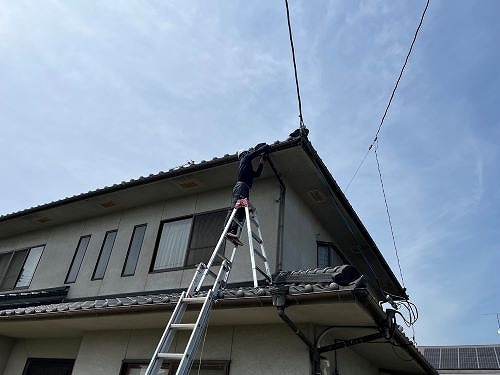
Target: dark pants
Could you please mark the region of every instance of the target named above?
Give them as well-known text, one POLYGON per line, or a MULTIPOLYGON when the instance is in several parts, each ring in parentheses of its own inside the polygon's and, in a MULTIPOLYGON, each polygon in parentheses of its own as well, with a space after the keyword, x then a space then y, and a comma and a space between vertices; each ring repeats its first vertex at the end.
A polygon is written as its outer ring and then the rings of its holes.
MULTIPOLYGON (((234 207, 237 201, 240 199, 249 198, 249 188, 247 184, 243 182, 238 181, 235 185, 232 191, 232 198, 229 212, 226 219, 226 224, 229 218, 234 207)), ((235 216, 235 219, 242 224, 245 219, 245 211, 243 207, 237 209, 235 216)), ((228 231, 229 232, 236 235, 237 234, 238 226, 234 221, 232 221, 228 231)))

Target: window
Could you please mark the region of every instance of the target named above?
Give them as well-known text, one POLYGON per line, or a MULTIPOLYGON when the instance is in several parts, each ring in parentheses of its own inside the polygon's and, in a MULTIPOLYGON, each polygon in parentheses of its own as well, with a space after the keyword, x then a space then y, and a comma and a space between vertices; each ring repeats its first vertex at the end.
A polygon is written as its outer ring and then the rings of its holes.
MULTIPOLYGON (((222 361, 204 360, 199 367, 199 362, 195 360, 189 373, 190 375, 194 375, 198 374, 198 368, 200 367, 199 375, 225 375, 229 374, 229 361, 222 361)), ((120 375, 144 375, 148 364, 146 363, 136 363, 124 363, 120 375)), ((161 375, 173 375, 177 369, 177 364, 175 364, 164 362, 161 369, 158 374, 161 375)))
POLYGON ((79 240, 72 262, 66 278, 65 283, 71 283, 75 282, 80 268, 87 248, 90 240, 90 235, 82 236, 79 240))
POLYGON ((45 245, 42 245, 34 247, 0 254, 0 290, 10 290, 16 288, 28 288, 34 275, 37 266, 42 254, 45 245))
POLYGON ((106 232, 100 252, 96 266, 93 273, 92 280, 96 280, 103 279, 110 257, 116 236, 118 230, 115 230, 106 232))
POLYGON ((122 272, 122 276, 129 276, 134 275, 137 264, 139 257, 147 225, 144 224, 135 226, 133 231, 128 250, 124 266, 122 272))
MULTIPOLYGON (((222 232, 227 211, 225 210, 217 211, 195 215, 191 217, 162 222, 151 267, 151 271, 156 271, 182 267, 193 266, 201 262, 207 262, 222 232)), ((220 252, 224 252, 223 247, 220 252)))
POLYGON ((318 242, 317 245, 317 259, 318 267, 321 268, 332 267, 340 265, 347 264, 347 263, 334 246, 330 243, 326 243, 318 242))

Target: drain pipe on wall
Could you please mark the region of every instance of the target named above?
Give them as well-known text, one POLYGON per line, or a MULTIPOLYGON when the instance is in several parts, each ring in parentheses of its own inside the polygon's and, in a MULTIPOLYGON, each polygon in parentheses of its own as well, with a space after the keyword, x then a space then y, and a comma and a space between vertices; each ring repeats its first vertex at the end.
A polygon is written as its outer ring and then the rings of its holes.
POLYGON ((289 287, 281 285, 271 288, 270 292, 272 296, 273 304, 277 309, 278 314, 281 319, 285 322, 304 343, 308 347, 309 351, 310 358, 311 364, 311 375, 322 375, 321 368, 321 360, 320 353, 318 349, 311 340, 309 340, 306 336, 285 313, 286 303, 286 297, 289 291, 289 287))
POLYGON ((286 191, 286 187, 282 179, 273 163, 271 159, 268 154, 267 158, 268 162, 276 177, 278 181, 280 186, 279 209, 278 223, 277 240, 277 248, 276 263, 275 272, 279 272, 282 271, 283 265, 283 248, 284 226, 285 203, 286 191))

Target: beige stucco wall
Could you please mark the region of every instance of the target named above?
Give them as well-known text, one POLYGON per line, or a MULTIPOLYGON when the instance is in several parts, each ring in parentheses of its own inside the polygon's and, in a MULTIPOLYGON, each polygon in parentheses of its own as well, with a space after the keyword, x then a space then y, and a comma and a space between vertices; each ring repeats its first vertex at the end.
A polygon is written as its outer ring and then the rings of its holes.
POLYGON ((48 338, 44 339, 17 339, 14 344, 8 360, 4 370, 3 375, 17 375, 22 374, 27 358, 76 358, 79 350, 81 338, 48 338))
MULTIPOLYGON (((149 329, 145 330, 107 331, 88 332, 82 338, 38 339, 19 339, 15 343, 3 375, 19 375, 29 357, 52 358, 76 358, 73 375, 118 374, 124 360, 142 360, 149 359, 161 334, 161 329, 149 329)), ((230 360, 230 375, 263 374, 277 374, 302 375, 310 373, 309 354, 307 348, 290 329, 282 324, 277 325, 247 325, 231 327, 211 327, 207 334, 202 359, 209 360, 230 360)), ((351 350, 345 349, 338 352, 340 373, 348 374, 378 374, 377 368, 351 350)), ((173 345, 173 351, 181 351, 188 336, 182 335, 173 345)), ((311 331, 309 326, 300 327, 307 333, 311 331)), ((332 365, 333 367, 333 354, 327 354, 332 365)))
POLYGON ((14 342, 14 339, 8 337, 2 336, 0 336, 0 374, 2 374, 6 366, 11 353, 14 342))
MULTIPOLYGON (((232 186, 226 188, 187 196, 81 221, 0 240, 0 252, 23 248, 46 243, 45 248, 29 289, 38 289, 54 287, 63 285, 80 236, 91 234, 91 239, 75 283, 71 284, 69 297, 82 297, 163 289, 183 288, 187 286, 195 269, 148 273, 161 220, 215 210, 229 206, 232 186), (139 261, 134 276, 120 277, 125 259, 134 225, 148 223, 139 261), (119 229, 103 280, 91 280, 106 231, 119 229)), ((263 231, 264 240, 272 269, 275 265, 279 201, 279 186, 274 178, 256 181, 251 194, 252 203, 257 207, 263 231)), ((248 246, 238 248, 238 258, 231 274, 230 282, 250 281, 248 246)))
POLYGON ((292 270, 313 268, 317 266, 317 241, 331 242, 335 243, 333 234, 328 232, 305 204, 299 195, 293 190, 289 188, 286 192, 284 241, 283 270, 292 270))

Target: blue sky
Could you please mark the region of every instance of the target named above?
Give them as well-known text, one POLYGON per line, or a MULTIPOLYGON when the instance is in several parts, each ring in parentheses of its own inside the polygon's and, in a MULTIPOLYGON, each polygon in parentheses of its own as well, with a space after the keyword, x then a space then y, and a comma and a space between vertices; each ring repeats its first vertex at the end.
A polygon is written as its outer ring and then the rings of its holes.
MULTIPOLYGON (((208 159, 265 141, 283 140, 298 124, 296 100, 283 1, 94 1, 3 1, 0 7, 0 59, 1 173, 0 212, 7 213, 182 164, 189 160, 208 159)), ((499 2, 494 0, 457 1, 433 0, 404 76, 380 136, 379 155, 406 283, 411 299, 418 304, 421 317, 415 329, 418 344, 439 344, 500 343, 495 315, 484 315, 500 311, 499 191, 500 89, 499 2)), ((290 0, 305 121, 311 132, 309 137, 340 185, 344 189, 373 137, 426 1, 344 1, 302 2, 290 0)), ((371 154, 346 194, 395 272, 397 268, 374 158, 371 154)))

